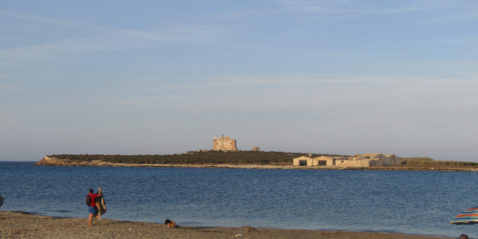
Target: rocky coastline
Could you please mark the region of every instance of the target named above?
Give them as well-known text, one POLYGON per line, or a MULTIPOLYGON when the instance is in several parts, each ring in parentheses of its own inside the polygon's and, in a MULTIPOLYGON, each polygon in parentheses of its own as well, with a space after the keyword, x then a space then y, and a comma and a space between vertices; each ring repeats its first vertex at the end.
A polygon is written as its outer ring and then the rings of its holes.
POLYGON ((421 167, 399 166, 371 167, 310 167, 287 165, 263 164, 216 164, 218 163, 210 164, 162 164, 140 163, 115 163, 98 160, 80 160, 62 159, 49 156, 46 156, 34 164, 41 166, 80 166, 103 167, 148 167, 171 168, 226 168, 249 169, 286 169, 309 170, 392 170, 415 171, 453 171, 474 172, 478 172, 478 168, 474 167, 421 167))

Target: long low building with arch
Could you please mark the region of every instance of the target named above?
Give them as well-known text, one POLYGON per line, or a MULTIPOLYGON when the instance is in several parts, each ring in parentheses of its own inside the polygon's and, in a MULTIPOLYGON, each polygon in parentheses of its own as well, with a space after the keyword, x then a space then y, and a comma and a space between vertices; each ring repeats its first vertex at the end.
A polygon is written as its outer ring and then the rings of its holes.
POLYGON ((351 156, 321 156, 313 158, 305 156, 298 157, 293 159, 293 166, 319 167, 374 167, 391 166, 400 164, 400 158, 393 154, 370 153, 368 154, 358 154, 351 156))

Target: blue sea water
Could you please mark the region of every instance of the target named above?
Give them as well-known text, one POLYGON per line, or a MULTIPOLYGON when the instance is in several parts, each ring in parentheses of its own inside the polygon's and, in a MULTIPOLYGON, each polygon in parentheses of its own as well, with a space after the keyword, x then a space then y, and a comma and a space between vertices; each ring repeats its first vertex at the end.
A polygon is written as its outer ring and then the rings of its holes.
POLYGON ((256 227, 322 229, 359 231, 398 232, 402 233, 447 236, 456 236, 464 232, 472 237, 478 237, 478 225, 451 225, 448 221, 463 210, 478 204, 478 173, 466 172, 361 171, 293 170, 225 169, 161 168, 105 167, 46 167, 36 166, 31 162, 0 162, 0 194, 5 199, 0 211, 24 211, 43 215, 65 217, 88 217, 85 198, 89 188, 103 187, 108 208, 106 218, 135 221, 163 222, 167 217, 176 220, 179 225, 210 226, 231 226, 236 227, 248 225, 256 227))

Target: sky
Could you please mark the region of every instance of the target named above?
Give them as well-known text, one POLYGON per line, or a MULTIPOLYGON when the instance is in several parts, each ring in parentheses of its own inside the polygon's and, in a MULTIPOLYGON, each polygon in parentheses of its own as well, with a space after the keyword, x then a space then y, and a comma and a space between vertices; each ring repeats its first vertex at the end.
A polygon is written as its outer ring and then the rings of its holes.
POLYGON ((61 0, 23 1, 0 0, 0 161, 36 161, 49 154, 169 154, 202 149, 211 149, 214 136, 224 135, 237 139, 238 148, 245 151, 257 145, 264 151, 276 151, 333 154, 392 153, 402 157, 431 157, 437 160, 478 161, 478 0, 251 0, 235 1, 220 0, 134 1, 65 1, 61 0))

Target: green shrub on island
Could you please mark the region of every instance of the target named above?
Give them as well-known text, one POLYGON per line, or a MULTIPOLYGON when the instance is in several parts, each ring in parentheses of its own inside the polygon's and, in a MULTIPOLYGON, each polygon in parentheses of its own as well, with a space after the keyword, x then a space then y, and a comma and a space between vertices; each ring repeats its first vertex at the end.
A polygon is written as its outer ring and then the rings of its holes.
POLYGON ((474 162, 451 161, 435 161, 434 159, 427 157, 411 157, 409 158, 402 158, 401 160, 401 164, 402 166, 413 167, 435 167, 439 168, 448 167, 474 167, 478 166, 478 163, 474 162))
MULTIPOLYGON (((66 161, 100 161, 113 163, 138 164, 198 164, 202 165, 213 164, 249 164, 272 165, 291 165, 294 158, 306 155, 305 153, 279 152, 247 151, 230 152, 214 151, 194 151, 181 154, 159 155, 115 155, 93 154, 70 154, 48 155, 51 157, 66 161)), ((437 161, 428 157, 411 157, 407 158, 402 158, 399 165, 390 167, 419 168, 455 168, 478 167, 478 163, 472 162, 450 161, 437 161)), ((310 157, 327 156, 338 156, 327 154, 311 154, 310 157)))
MULTIPOLYGON (((289 165, 291 164, 293 158, 299 157, 304 155, 304 153, 276 152, 250 151, 227 152, 217 151, 209 151, 201 152, 195 151, 181 154, 161 155, 118 155, 88 154, 70 154, 50 155, 48 156, 64 160, 81 161, 90 161, 97 160, 106 162, 117 163, 153 164, 266 164, 289 165)), ((317 157, 327 154, 312 154, 312 157, 317 157)))

